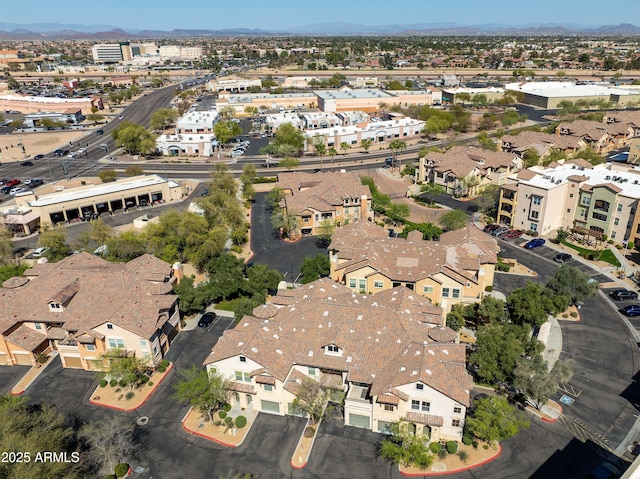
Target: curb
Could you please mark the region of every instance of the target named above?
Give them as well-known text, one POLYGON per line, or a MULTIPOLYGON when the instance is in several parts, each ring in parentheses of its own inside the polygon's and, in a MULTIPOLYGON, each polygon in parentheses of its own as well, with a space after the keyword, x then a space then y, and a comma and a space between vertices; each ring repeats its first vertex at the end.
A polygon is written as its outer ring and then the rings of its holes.
POLYGON ((240 444, 237 445, 224 442, 198 432, 188 428, 185 425, 186 418, 191 411, 191 408, 181 423, 182 428, 187 432, 191 434, 195 435, 230 448, 237 448, 240 444))
POLYGON ((143 406, 154 393, 159 386, 164 380, 168 376, 169 372, 173 369, 173 363, 170 363, 165 375, 156 383, 151 391, 143 401, 138 406, 131 408, 123 408, 115 406, 105 404, 95 401, 91 399, 89 401, 90 404, 111 409, 121 411, 128 412, 136 410, 143 406))
POLYGON ((399 471, 401 475, 409 477, 441 476, 450 474, 454 474, 470 470, 487 464, 498 458, 501 454, 503 450, 501 445, 499 445, 496 454, 476 464, 468 466, 453 470, 440 472, 429 472, 425 471, 418 473, 408 473, 401 470, 399 471))
POLYGON ((294 469, 297 470, 301 470, 306 467, 307 463, 307 462, 304 463, 300 465, 294 465, 293 460, 293 458, 290 462, 290 466, 294 469))

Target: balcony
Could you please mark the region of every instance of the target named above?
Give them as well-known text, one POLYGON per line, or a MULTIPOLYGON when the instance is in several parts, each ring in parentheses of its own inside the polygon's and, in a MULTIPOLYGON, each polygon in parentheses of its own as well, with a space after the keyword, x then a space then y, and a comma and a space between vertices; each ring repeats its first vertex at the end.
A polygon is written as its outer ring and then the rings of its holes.
POLYGON ((511 215, 513 211, 513 207, 509 203, 505 204, 504 201, 501 205, 500 209, 500 213, 504 213, 510 215, 511 215))

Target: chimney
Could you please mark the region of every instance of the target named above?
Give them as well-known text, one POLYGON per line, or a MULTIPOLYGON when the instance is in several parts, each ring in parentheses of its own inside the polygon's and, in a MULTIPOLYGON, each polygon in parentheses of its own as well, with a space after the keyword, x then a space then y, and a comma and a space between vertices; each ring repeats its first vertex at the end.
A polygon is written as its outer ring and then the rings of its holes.
POLYGON ((179 284, 184 275, 183 266, 180 262, 175 262, 172 266, 173 275, 176 279, 177 284, 179 284))

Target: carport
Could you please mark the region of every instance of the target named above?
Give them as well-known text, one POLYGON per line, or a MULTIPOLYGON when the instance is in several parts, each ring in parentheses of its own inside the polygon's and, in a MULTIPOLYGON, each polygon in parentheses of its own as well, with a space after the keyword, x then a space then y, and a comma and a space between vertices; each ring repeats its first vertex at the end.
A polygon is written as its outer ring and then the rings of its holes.
POLYGON ((110 203, 111 207, 111 211, 114 212, 123 208, 123 201, 121 200, 112 200, 110 203))

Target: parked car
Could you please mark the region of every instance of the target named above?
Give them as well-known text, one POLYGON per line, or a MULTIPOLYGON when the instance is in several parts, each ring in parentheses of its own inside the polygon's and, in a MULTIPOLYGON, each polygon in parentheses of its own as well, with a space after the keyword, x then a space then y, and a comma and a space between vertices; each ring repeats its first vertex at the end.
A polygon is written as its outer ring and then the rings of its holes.
POLYGON ((527 249, 533 249, 541 246, 545 244, 545 240, 541 238, 534 238, 525 244, 524 247, 527 249))
POLYGON ((22 166, 33 166, 33 162, 29 160, 25 161, 24 161, 19 164, 22 166))
POLYGON ((509 228, 505 226, 501 226, 491 231, 490 234, 494 236, 498 236, 500 234, 508 231, 509 229, 509 228))
POLYGON ((14 196, 20 193, 22 193, 28 191, 28 190, 22 187, 13 187, 9 192, 10 195, 14 196))
POLYGON ((200 327, 208 327, 217 317, 216 313, 210 312, 205 312, 200 319, 198 323, 199 328, 200 327))
POLYGON ((29 179, 25 180, 25 185, 29 186, 30 187, 35 187, 40 186, 44 184, 44 181, 40 179, 36 178, 31 178, 33 179, 29 179))
POLYGON ((62 156, 64 150, 60 149, 56 149, 53 153, 53 156, 60 157, 58 156, 62 156))
POLYGON ((47 247, 39 247, 33 251, 32 256, 35 257, 41 257, 45 252, 49 250, 49 248, 47 247))
POLYGON ((124 116, 121 115, 117 118, 121 120, 124 119, 124 116))
POLYGON ((555 262, 560 263, 564 263, 568 261, 572 260, 572 256, 570 254, 566 253, 559 253, 555 256, 554 260, 555 262))
POLYGON ((43 154, 39 154, 34 156, 34 160, 36 160, 43 159, 45 156, 43 154))
POLYGON ((630 317, 635 316, 640 316, 640 304, 631 304, 633 305, 628 305, 623 308, 621 310, 625 315, 630 317))
POLYGON ((103 135, 104 133, 103 129, 99 129, 96 131, 96 135, 103 135))
POLYGON ((501 237, 502 239, 507 240, 516 238, 520 237, 523 233, 522 231, 518 230, 509 230, 506 234, 501 237))
POLYGON ((488 224, 490 225, 486 225, 483 229, 483 231, 488 233, 500 227, 500 225, 498 224, 488 224))
POLYGON ((638 293, 633 291, 631 291, 624 289, 618 289, 610 293, 610 295, 613 299, 618 301, 631 299, 632 300, 637 300, 638 298, 638 293))

